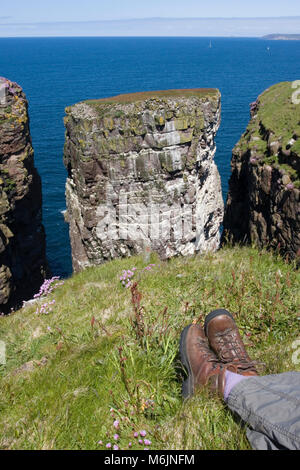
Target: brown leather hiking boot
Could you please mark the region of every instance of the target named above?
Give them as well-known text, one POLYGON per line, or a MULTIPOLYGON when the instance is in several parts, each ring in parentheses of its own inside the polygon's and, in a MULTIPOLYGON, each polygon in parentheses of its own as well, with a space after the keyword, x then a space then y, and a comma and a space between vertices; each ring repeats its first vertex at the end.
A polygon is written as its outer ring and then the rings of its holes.
POLYGON ((180 343, 180 354, 182 363, 188 371, 188 376, 182 387, 182 393, 184 398, 191 397, 198 387, 198 389, 208 385, 211 391, 218 392, 222 397, 225 384, 225 367, 219 362, 216 356, 210 348, 203 329, 200 325, 193 324, 186 327, 181 334, 180 343))
POLYGON ((240 335, 236 324, 232 315, 226 310, 221 309, 211 312, 206 318, 204 328, 211 348, 215 353, 220 361, 225 365, 227 369, 236 373, 247 376, 258 375, 254 361, 251 360, 246 351, 245 346, 240 335))

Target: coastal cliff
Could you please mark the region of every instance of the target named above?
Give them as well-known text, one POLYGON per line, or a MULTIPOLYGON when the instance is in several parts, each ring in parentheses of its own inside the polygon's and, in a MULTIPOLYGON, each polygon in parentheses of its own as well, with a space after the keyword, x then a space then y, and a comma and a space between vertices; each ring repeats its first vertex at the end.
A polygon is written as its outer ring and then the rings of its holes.
POLYGON ((7 313, 10 309, 18 306, 21 301, 27 300, 38 290, 44 279, 47 267, 45 251, 45 236, 42 221, 42 206, 41 183, 40 178, 34 166, 33 151, 30 133, 27 100, 20 86, 4 78, 0 78, 0 312, 7 313))
POLYGON ((246 131, 234 149, 232 159, 232 173, 229 185, 229 192, 225 211, 223 239, 235 242, 247 242, 254 243, 260 247, 265 246, 276 249, 283 255, 293 259, 300 256, 300 215, 299 211, 300 167, 300 106, 298 98, 292 83, 284 82, 273 86, 260 95, 255 103, 251 104, 251 119, 246 131))
POLYGON ((216 250, 219 246, 223 209, 220 177, 214 161, 216 133, 220 123, 220 92, 213 89, 196 89, 138 93, 79 103, 66 109, 66 139, 64 153, 64 160, 68 173, 66 188, 67 211, 66 218, 70 225, 70 235, 74 270, 78 271, 88 266, 100 264, 107 260, 139 253, 146 249, 157 251, 162 259, 212 250, 216 250))

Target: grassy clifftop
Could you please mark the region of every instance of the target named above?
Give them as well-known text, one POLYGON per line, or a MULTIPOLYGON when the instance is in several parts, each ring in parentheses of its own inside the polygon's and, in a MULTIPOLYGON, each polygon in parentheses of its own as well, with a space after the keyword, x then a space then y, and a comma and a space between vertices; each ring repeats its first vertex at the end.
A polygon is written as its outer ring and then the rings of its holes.
MULTIPOLYGON (((106 98, 85 101, 84 103, 94 110, 101 118, 104 114, 107 118, 111 113, 111 117, 119 118, 124 116, 124 111, 130 109, 132 114, 134 112, 138 117, 143 110, 156 111, 159 116, 160 112, 159 105, 169 103, 170 110, 165 111, 165 119, 172 119, 174 112, 178 117, 184 111, 180 108, 184 107, 185 114, 189 115, 190 111, 188 105, 187 100, 197 100, 203 103, 207 101, 211 103, 213 108, 219 105, 221 95, 219 89, 207 88, 197 88, 195 89, 182 89, 164 90, 140 92, 118 95, 106 98)), ((199 114, 203 115, 203 110, 199 108, 199 114)), ((163 126, 164 122, 158 122, 156 123, 163 126)), ((67 114, 72 107, 66 109, 67 114)))
POLYGON ((277 139, 282 143, 282 147, 286 149, 290 149, 299 155, 300 153, 300 143, 299 139, 300 135, 300 106, 293 101, 293 95, 295 90, 290 82, 282 82, 266 90, 259 98, 260 104, 259 115, 260 119, 266 130, 272 133, 272 139, 277 139), (290 144, 291 138, 293 140, 290 144))
POLYGON ((162 262, 153 256, 147 262, 141 257, 114 261, 97 268, 90 268, 67 280, 45 298, 8 317, 0 317, 0 339, 6 343, 7 364, 0 366, 0 449, 105 449, 108 442, 122 449, 249 449, 244 428, 236 422, 220 400, 203 392, 183 404, 181 397, 181 385, 184 374, 177 356, 180 331, 194 320, 203 321, 206 314, 218 307, 226 308, 233 312, 251 356, 265 363, 261 373, 277 373, 293 369, 291 344, 299 335, 299 275, 292 265, 273 255, 250 248, 224 248, 215 254, 162 262), (127 288, 128 280, 139 283, 135 289, 127 288), (146 436, 133 437, 141 431, 146 431, 146 436))
POLYGON ((255 103, 252 103, 252 118, 246 130, 235 149, 236 153, 240 148, 242 151, 251 150, 251 155, 257 159, 260 164, 268 164, 285 172, 291 179, 295 187, 300 187, 300 105, 298 102, 297 88, 293 88, 293 82, 282 82, 271 87, 261 94, 255 103))
POLYGON ((188 98, 193 97, 204 98, 209 97, 207 98, 219 97, 220 93, 217 89, 209 88, 197 88, 195 89, 184 89, 164 90, 141 92, 118 95, 112 97, 104 98, 96 100, 91 100, 85 101, 89 104, 97 104, 101 105, 101 103, 132 103, 138 101, 149 99, 178 98, 188 98))

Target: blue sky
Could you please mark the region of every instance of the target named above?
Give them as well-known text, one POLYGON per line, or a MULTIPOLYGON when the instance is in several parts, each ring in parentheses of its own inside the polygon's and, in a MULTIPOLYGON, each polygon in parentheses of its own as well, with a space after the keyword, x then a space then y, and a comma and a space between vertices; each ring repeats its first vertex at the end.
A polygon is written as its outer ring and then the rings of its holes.
POLYGON ((274 32, 293 33, 300 33, 300 2, 295 0, 215 0, 211 1, 195 0, 95 0, 15 0, 11 2, 2 0, 0 11, 0 37, 4 36, 75 35, 205 35, 260 35, 274 32), (258 18, 262 17, 291 17, 287 19, 262 21, 251 19, 247 23, 243 20, 229 20, 229 18, 258 18), (224 22, 210 20, 204 21, 203 18, 227 18, 224 22), (186 18, 201 18, 198 23, 194 21, 187 22, 186 18), (132 19, 142 19, 132 23, 132 19), (164 18, 160 22, 156 18, 164 18), (275 26, 280 29, 274 31, 275 26))

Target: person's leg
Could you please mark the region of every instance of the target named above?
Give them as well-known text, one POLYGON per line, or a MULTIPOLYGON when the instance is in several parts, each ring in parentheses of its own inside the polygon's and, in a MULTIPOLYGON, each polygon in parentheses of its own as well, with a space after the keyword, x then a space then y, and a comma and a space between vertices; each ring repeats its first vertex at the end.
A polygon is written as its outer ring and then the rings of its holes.
POLYGON ((288 372, 280 374, 255 377, 248 377, 233 386, 228 396, 225 400, 230 410, 236 414, 248 425, 247 436, 252 447, 257 450, 278 449, 300 450, 300 372, 288 372))
POLYGON ((238 374, 226 370, 225 375, 225 383, 223 395, 225 401, 227 401, 229 395, 231 391, 237 384, 243 380, 245 380, 249 377, 238 374))
POLYGON ((227 310, 215 310, 208 315, 205 320, 205 332, 208 338, 210 346, 218 358, 227 369, 225 375, 224 398, 229 408, 251 427, 247 432, 248 439, 254 449, 300 449, 300 373, 296 372, 258 377, 254 362, 249 357, 232 315, 227 310))

